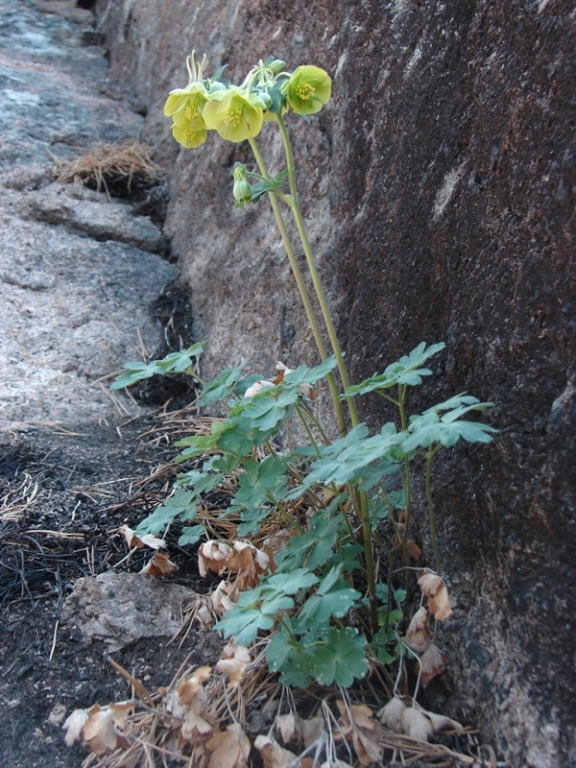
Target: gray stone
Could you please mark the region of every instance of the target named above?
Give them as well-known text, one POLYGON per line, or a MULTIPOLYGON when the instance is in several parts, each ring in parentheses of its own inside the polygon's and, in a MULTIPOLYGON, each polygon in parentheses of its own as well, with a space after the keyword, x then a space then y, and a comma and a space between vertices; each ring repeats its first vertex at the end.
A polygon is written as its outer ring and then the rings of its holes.
POLYGON ((154 253, 161 253, 165 247, 165 241, 161 231, 146 216, 134 216, 129 205, 109 200, 103 194, 99 195, 86 189, 82 195, 70 185, 60 184, 52 184, 39 192, 29 194, 28 209, 29 216, 37 220, 56 225, 60 224, 70 233, 100 241, 110 240, 133 245, 141 249, 154 253))
POLYGON ((94 577, 81 578, 75 582, 74 589, 63 605, 61 615, 61 623, 70 629, 78 631, 84 644, 89 645, 95 641, 104 641, 109 652, 119 650, 141 639, 162 638, 173 636, 182 626, 183 604, 196 598, 195 593, 184 586, 163 582, 149 575, 106 572, 94 577))

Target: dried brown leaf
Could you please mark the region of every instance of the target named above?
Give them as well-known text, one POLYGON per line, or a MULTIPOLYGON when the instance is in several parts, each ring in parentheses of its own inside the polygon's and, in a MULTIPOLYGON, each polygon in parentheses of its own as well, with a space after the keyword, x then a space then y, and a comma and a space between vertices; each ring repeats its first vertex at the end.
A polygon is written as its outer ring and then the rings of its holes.
POLYGON ((304 743, 306 748, 316 741, 321 737, 325 725, 323 717, 319 715, 303 720, 301 720, 301 726, 304 743))
POLYGON ((341 714, 339 722, 342 734, 347 738, 352 738, 352 743, 358 757, 359 762, 364 766, 381 761, 382 757, 384 732, 380 724, 372 718, 373 712, 365 705, 355 705, 347 706, 342 700, 337 700, 336 703, 341 714))
POLYGON ((448 728, 457 730, 462 728, 461 724, 449 718, 429 712, 420 708, 408 707, 402 712, 402 722, 404 733, 412 738, 422 741, 427 741, 442 730, 448 728))
POLYGON ((197 701, 203 704, 206 700, 206 693, 203 684, 210 679, 213 669, 209 666, 201 666, 195 670, 193 674, 185 679, 178 687, 176 692, 178 704, 182 706, 191 705, 197 701))
POLYGON ((202 577, 205 577, 209 571, 215 572, 219 575, 224 569, 231 552, 229 545, 223 542, 214 540, 210 540, 205 542, 200 546, 198 551, 199 565, 199 572, 202 577))
POLYGON ((274 724, 280 733, 284 743, 288 743, 295 739, 301 740, 302 732, 301 726, 302 720, 296 712, 290 712, 290 713, 276 717, 274 724))
POLYGON ((243 576, 243 588, 254 588, 259 582, 259 575, 266 574, 270 566, 270 559, 263 551, 245 542, 235 541, 233 545, 234 552, 229 557, 226 562, 226 567, 233 573, 237 572, 243 576))
POLYGON ((435 574, 425 572, 419 577, 418 582, 423 594, 428 598, 428 609, 437 621, 442 621, 449 617, 452 613, 448 593, 446 586, 441 578, 435 574))
POLYGON ((137 536, 134 530, 132 530, 128 525, 123 525, 117 530, 124 536, 129 548, 137 547, 142 548, 146 546, 156 550, 160 548, 166 547, 166 542, 163 540, 156 537, 151 534, 147 534, 141 537, 137 536))
POLYGON ((401 715, 402 725, 404 733, 414 739, 426 742, 434 735, 434 729, 430 720, 423 712, 418 710, 413 707, 406 707, 401 715))
POLYGON ((64 723, 62 727, 66 731, 65 740, 66 745, 70 747, 78 740, 81 738, 82 729, 89 716, 87 709, 75 709, 64 723))
POLYGON ((151 559, 145 567, 139 572, 142 574, 147 574, 157 578, 161 575, 166 576, 171 575, 178 570, 178 566, 170 560, 168 554, 156 551, 151 559))
POLYGON ((428 613, 425 607, 422 606, 414 615, 408 627, 406 641, 411 648, 420 653, 424 651, 428 645, 430 634, 430 628, 428 620, 428 613))
POLYGON ((281 747, 276 740, 269 736, 260 735, 254 740, 254 745, 261 755, 263 762, 263 768, 283 768, 296 759, 296 755, 288 750, 281 747))
POLYGON ((422 554, 421 548, 411 539, 409 539, 406 545, 408 552, 411 558, 415 560, 419 560, 422 554))
POLYGON ((426 687, 431 680, 437 675, 442 673, 447 667, 448 663, 448 657, 433 643, 429 643, 428 647, 421 656, 418 663, 421 668, 421 680, 423 687, 426 687))
POLYGON ((121 730, 125 727, 127 717, 135 706, 129 702, 119 702, 103 707, 95 704, 88 712, 89 716, 83 726, 81 731, 84 744, 98 755, 111 753, 119 747, 125 749, 130 745, 121 730))
POLYGON ((248 667, 252 660, 248 649, 240 645, 233 645, 232 641, 230 641, 223 649, 221 658, 216 665, 216 669, 226 674, 229 679, 228 689, 231 690, 239 685, 244 678, 248 667))
POLYGON ((204 745, 204 749, 207 753, 211 753, 207 768, 246 768, 251 748, 249 740, 243 732, 239 724, 233 723, 227 727, 227 731, 215 733, 204 745))
POLYGON ((401 717, 406 706, 402 700, 398 697, 394 697, 377 713, 381 723, 386 727, 397 733, 403 733, 403 729, 401 717))
POLYGON ((208 741, 213 734, 216 728, 217 720, 211 713, 202 711, 202 715, 191 708, 185 714, 180 730, 180 737, 179 742, 182 747, 186 742, 194 747, 208 741))

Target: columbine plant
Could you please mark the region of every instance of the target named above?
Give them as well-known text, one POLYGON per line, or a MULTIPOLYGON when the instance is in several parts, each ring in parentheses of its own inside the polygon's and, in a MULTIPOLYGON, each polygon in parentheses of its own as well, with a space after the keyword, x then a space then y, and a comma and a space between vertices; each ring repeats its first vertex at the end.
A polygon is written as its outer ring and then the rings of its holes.
POLYGON ((280 672, 282 683, 305 687, 312 680, 347 687, 367 672, 369 658, 387 665, 405 654, 419 659, 420 673, 427 682, 443 665, 426 666, 426 652, 432 657, 428 614, 441 621, 450 614, 442 578, 430 471, 436 454, 460 441, 490 443, 493 427, 463 417, 492 405, 461 393, 418 414, 407 413, 408 392, 433 372, 425 365, 445 344, 419 344, 411 353, 362 383, 351 386, 300 210, 291 144, 284 120, 291 111, 305 117, 319 112, 331 97, 331 78, 316 66, 301 66, 289 73, 284 62, 273 58, 258 62, 238 87, 222 79, 222 69, 208 79, 203 73, 205 60, 197 67, 193 53, 187 60, 189 84, 170 93, 163 112, 173 120, 173 137, 186 148, 203 145, 211 129, 229 142, 249 141, 259 171, 238 163, 233 168, 235 206, 242 207, 268 195, 321 359, 319 366, 290 369, 281 363, 275 376, 244 375, 242 366, 224 370, 214 381, 202 382, 196 371, 204 341, 157 362, 128 364, 113 386, 118 389, 155 374, 187 373, 203 385, 199 408, 223 403, 228 417, 213 420, 210 435, 190 435, 178 444, 184 449, 177 461, 190 463, 170 498, 138 527, 137 534, 156 534, 176 520, 184 524, 180 545, 195 543, 208 533, 209 540, 200 546, 201 571, 241 573, 243 590, 221 601, 226 615, 215 625, 237 644, 248 646, 263 632, 272 632, 266 656, 271 670, 280 672), (427 593, 428 609, 422 606, 405 634, 401 632, 410 564, 422 554, 412 538, 415 500, 411 468, 416 461, 423 466, 436 579, 427 593), (253 543, 225 542, 216 525, 203 514, 203 497, 233 477, 235 497, 222 515, 238 519, 237 536, 253 543), (397 412, 374 436, 358 419, 354 398, 372 392, 382 396, 397 412), (266 123, 274 123, 281 134, 287 167, 272 177, 256 141, 266 123), (331 441, 315 407, 322 380, 326 380, 341 434, 331 441), (284 211, 293 217, 321 314, 318 320, 284 220, 284 211), (291 419, 298 420, 308 441, 294 446, 291 419), (281 451, 273 440, 282 428, 288 432, 281 451), (406 575, 399 589, 392 576, 397 569, 406 575))

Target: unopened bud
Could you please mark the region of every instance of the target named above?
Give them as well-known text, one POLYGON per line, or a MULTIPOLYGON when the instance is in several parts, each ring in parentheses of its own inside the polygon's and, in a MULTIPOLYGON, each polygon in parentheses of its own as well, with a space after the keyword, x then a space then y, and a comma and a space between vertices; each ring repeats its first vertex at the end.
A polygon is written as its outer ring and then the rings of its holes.
POLYGON ((276 59, 266 66, 275 74, 279 73, 284 70, 286 66, 286 62, 278 59, 276 59))
POLYGON ((238 203, 242 203, 249 202, 252 198, 252 189, 246 178, 240 179, 234 182, 233 190, 233 194, 235 199, 238 203))

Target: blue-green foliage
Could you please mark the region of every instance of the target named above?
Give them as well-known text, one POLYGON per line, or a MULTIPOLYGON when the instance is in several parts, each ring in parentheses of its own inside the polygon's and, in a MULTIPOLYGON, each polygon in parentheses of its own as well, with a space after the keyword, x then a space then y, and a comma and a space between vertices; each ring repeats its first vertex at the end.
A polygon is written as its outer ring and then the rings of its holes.
MULTIPOLYGON (((238 536, 256 536, 265 522, 293 526, 296 532, 275 558, 276 572, 263 576, 256 587, 241 594, 238 602, 216 626, 237 643, 249 646, 261 632, 274 632, 266 656, 271 670, 280 672, 283 684, 307 686, 313 678, 325 685, 348 686, 367 672, 366 639, 355 627, 346 626, 351 610, 360 616, 366 609, 366 598, 351 585, 355 573, 362 571, 362 547, 357 541, 351 519, 360 490, 369 493, 369 519, 374 531, 387 516, 404 511, 410 480, 407 467, 416 456, 425 456, 429 463, 440 448, 452 446, 461 439, 470 443, 490 443, 495 428, 463 417, 491 406, 463 393, 408 418, 402 412, 407 387, 417 386, 433 372, 423 364, 445 346, 421 344, 383 372, 347 389, 342 398, 377 392, 400 408, 403 428, 390 420, 373 436, 364 423, 354 427, 345 436, 326 444, 320 439, 281 454, 268 443, 294 414, 307 423, 312 435, 316 421, 311 416, 308 385, 314 385, 334 369, 336 362, 332 356, 315 368, 302 366, 286 374, 282 381, 246 398, 245 393, 261 376, 242 377, 243 366, 227 369, 205 386, 198 404, 208 406, 222 401, 227 409, 226 419, 213 419, 210 435, 190 435, 177 443, 182 450, 177 462, 192 462, 194 467, 180 475, 175 492, 138 527, 138 533, 157 533, 173 521, 194 522, 203 496, 218 487, 226 477, 235 476, 237 489, 229 508, 221 514, 239 516, 238 536), (309 511, 305 521, 293 512, 303 502, 309 511), (397 396, 389 393, 396 386, 397 396)), ((382 663, 394 660, 398 637, 394 627, 402 618, 401 606, 406 594, 397 589, 391 601, 387 584, 376 585, 378 629, 370 644, 382 663)), ((202 345, 195 345, 188 350, 148 364, 130 363, 113 386, 118 389, 155 373, 193 372, 192 359, 200 353, 202 345)), ((184 527, 180 544, 195 543, 204 530, 199 524, 184 527)))

